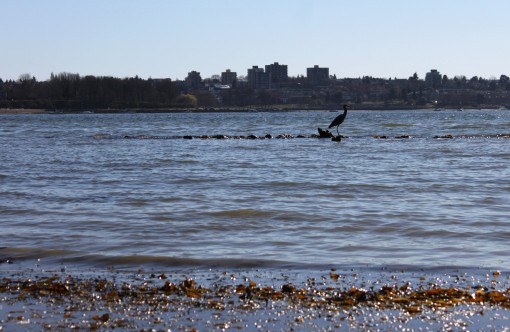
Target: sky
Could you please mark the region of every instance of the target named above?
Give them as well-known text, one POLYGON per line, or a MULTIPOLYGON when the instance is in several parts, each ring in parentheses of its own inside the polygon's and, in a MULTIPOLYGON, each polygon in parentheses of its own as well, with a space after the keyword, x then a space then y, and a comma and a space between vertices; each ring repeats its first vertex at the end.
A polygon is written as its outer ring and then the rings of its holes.
POLYGON ((502 74, 510 76, 510 26, 508 17, 510 1, 503 0, 227 0, 0 0, 0 80, 17 79, 26 72, 40 81, 49 79, 51 73, 71 72, 83 75, 126 77, 185 79, 189 71, 198 71, 205 79, 229 69, 243 76, 252 65, 262 67, 276 62, 287 65, 289 76, 306 75, 306 69, 315 65, 326 67, 339 78, 368 76, 384 78, 407 78, 415 73, 422 79, 432 68, 449 77, 461 75, 468 77, 499 78, 502 74))

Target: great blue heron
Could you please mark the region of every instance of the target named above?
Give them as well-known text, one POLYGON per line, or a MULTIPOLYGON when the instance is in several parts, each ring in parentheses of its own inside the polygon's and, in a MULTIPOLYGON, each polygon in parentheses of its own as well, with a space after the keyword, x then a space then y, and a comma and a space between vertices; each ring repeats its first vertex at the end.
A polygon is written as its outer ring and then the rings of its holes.
POLYGON ((340 124, 342 124, 346 117, 347 113, 347 112, 350 107, 349 105, 343 105, 344 112, 336 117, 331 123, 328 128, 330 129, 331 128, 336 126, 337 128, 337 133, 339 136, 338 128, 340 124))

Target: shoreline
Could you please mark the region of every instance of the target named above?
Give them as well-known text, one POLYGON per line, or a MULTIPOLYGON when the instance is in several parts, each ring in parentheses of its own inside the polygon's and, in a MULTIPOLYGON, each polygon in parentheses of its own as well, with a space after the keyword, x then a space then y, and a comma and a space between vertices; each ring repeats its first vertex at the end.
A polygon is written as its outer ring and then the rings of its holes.
POLYGON ((510 309, 510 272, 484 268, 459 268, 453 267, 413 269, 402 267, 344 267, 324 269, 203 267, 141 266, 124 269, 113 266, 103 268, 67 266, 33 260, 21 262, 4 260, 0 265, 2 277, 0 281, 0 328, 11 331, 77 328, 81 329, 180 330, 184 331, 203 330, 293 330, 297 331, 338 329, 343 330, 383 330, 408 329, 447 330, 463 328, 469 330, 482 330, 489 325, 498 330, 509 325, 510 309))
POLYGON ((49 113, 45 110, 43 109, 10 109, 0 108, 0 114, 45 114, 49 113))
MULTIPOLYGON (((15 108, 11 109, 5 108, 0 108, 0 115, 11 114, 102 114, 115 114, 138 113, 210 113, 235 112, 239 113, 262 112, 295 112, 318 111, 337 111, 341 108, 309 108, 305 107, 301 108, 296 108, 244 107, 237 108, 233 107, 216 107, 214 108, 118 108, 96 109, 65 109, 59 110, 15 108)), ((394 106, 368 105, 359 105, 351 111, 361 110, 366 111, 428 111, 435 110, 435 108, 423 106, 419 107, 413 106, 394 106)), ((503 108, 492 105, 487 105, 487 109, 501 110, 503 108)), ((453 110, 457 110, 454 108, 443 108, 442 111, 453 110)), ((465 108, 465 110, 479 109, 483 108, 465 108)))

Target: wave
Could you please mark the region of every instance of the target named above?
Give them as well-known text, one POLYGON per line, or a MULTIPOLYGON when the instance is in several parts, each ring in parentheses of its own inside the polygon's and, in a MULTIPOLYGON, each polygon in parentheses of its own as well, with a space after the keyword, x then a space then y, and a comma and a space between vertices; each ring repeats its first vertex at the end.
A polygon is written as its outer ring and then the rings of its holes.
POLYGON ((120 268, 129 268, 136 269, 144 267, 201 268, 293 268, 310 266, 307 264, 274 260, 254 259, 210 258, 206 259, 187 258, 167 256, 145 255, 109 255, 91 254, 68 250, 27 248, 0 247, 0 259, 13 261, 26 266, 34 262, 38 264, 48 264, 57 268, 63 264, 68 264, 80 267, 103 268, 113 267, 120 268))
POLYGON ((403 123, 383 123, 382 126, 385 127, 411 127, 415 126, 415 124, 403 123))
POLYGON ((276 212, 258 210, 254 209, 239 209, 235 210, 229 210, 209 212, 205 213, 205 214, 216 217, 239 218, 269 218, 274 216, 276 212))
MULTIPOLYGON (((306 263, 259 259, 240 259, 222 258, 200 259, 145 255, 112 255, 84 254, 76 251, 62 250, 44 250, 33 248, 22 248, 0 247, 0 264, 8 262, 17 268, 32 269, 34 263, 39 267, 43 267, 48 270, 55 269, 93 269, 112 269, 134 271, 141 269, 171 269, 182 270, 186 269, 233 270, 239 269, 262 270, 282 270, 305 271, 333 270, 356 271, 385 271, 396 270, 410 272, 419 272, 464 271, 471 273, 478 271, 487 271, 491 269, 497 269, 501 270, 501 266, 488 267, 484 266, 442 265, 431 265, 387 264, 342 264, 306 263)), ((508 270, 501 271, 505 273, 510 273, 508 270)))

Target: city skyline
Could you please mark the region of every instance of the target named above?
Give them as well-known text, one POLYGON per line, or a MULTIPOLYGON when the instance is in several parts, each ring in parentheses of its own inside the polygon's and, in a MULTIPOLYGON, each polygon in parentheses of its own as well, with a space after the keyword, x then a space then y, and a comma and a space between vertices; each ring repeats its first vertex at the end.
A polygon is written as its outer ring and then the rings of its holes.
POLYGON ((306 75, 306 69, 316 65, 329 68, 329 73, 338 77, 354 77, 407 78, 416 72, 421 79, 432 68, 436 68, 449 77, 463 75, 467 77, 478 76, 488 79, 510 74, 510 63, 505 57, 510 51, 510 42, 506 36, 506 14, 510 9, 510 3, 503 0, 490 0, 482 3, 470 0, 431 1, 417 3, 400 0, 351 2, 326 0, 319 3, 306 0, 254 1, 238 2, 225 0, 216 2, 194 1, 184 2, 152 0, 143 3, 131 0, 102 2, 97 0, 70 2, 59 0, 44 2, 22 0, 3 4, 3 15, 0 26, 3 32, 0 40, 5 47, 0 54, 0 79, 16 79, 26 72, 40 80, 49 80, 51 73, 67 72, 100 76, 185 79, 189 71, 198 71, 205 79, 229 69, 245 77, 249 68, 278 62, 288 66, 289 76, 306 75))

